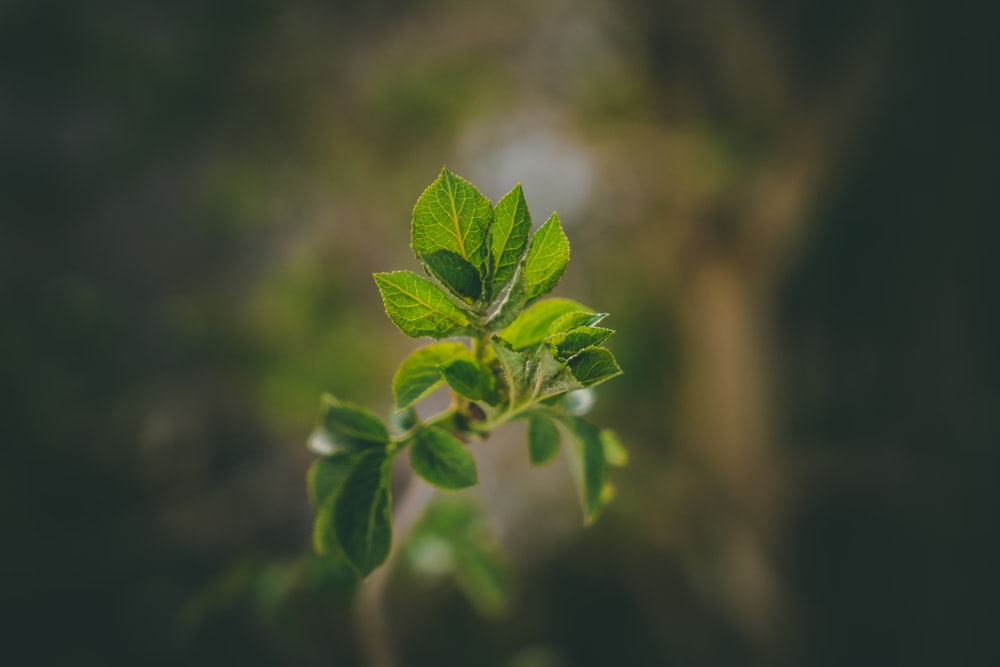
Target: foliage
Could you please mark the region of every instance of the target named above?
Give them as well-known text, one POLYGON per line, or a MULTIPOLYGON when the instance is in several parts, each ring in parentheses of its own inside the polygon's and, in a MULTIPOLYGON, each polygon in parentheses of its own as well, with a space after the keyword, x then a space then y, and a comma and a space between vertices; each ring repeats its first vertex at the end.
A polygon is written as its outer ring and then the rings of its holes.
POLYGON ((580 406, 591 404, 577 394, 622 373, 613 355, 601 345, 614 331, 597 326, 606 316, 567 298, 541 299, 553 289, 565 272, 570 256, 569 242, 555 213, 532 235, 532 222, 520 184, 494 206, 478 189, 446 168, 418 199, 412 217, 412 247, 428 278, 405 270, 373 275, 389 317, 405 335, 439 340, 413 352, 402 362, 391 383, 394 402, 393 433, 369 410, 324 394, 318 424, 309 442, 314 451, 323 455, 308 471, 310 496, 316 508, 313 542, 318 553, 342 556, 364 577, 387 559, 392 541, 390 469, 395 456, 409 447, 413 473, 438 488, 457 491, 478 483, 477 463, 465 445, 472 439, 487 438, 494 429, 511 420, 527 420, 529 458, 534 465, 548 464, 559 451, 561 425, 572 443, 571 454, 586 522, 593 521, 614 493, 607 479, 607 466, 625 463, 624 450, 612 432, 599 429, 582 418, 580 406), (452 402, 447 411, 421 421, 413 405, 445 383, 451 388, 452 402), (468 337, 470 345, 442 339, 468 337))

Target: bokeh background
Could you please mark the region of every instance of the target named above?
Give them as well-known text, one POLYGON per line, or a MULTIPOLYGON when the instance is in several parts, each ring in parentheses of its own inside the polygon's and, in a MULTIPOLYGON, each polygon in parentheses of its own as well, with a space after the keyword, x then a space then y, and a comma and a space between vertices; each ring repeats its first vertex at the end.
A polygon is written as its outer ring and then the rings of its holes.
POLYGON ((282 0, 82 2, 11 0, 0 3, 0 572, 0 662, 9 665, 359 665, 378 643, 397 664, 520 667, 607 665, 997 665, 1000 388, 996 191, 998 12, 987 3, 754 0, 517 0, 506 3, 282 0), (574 253, 558 292, 609 312, 624 376, 601 387, 593 419, 617 430, 632 452, 632 465, 614 473, 619 496, 595 527, 583 531, 565 462, 530 472, 518 425, 475 447, 485 485, 477 499, 507 580, 499 599, 473 595, 444 569, 397 566, 385 585, 381 626, 355 614, 356 585, 341 566, 309 557, 311 515, 303 479, 312 457, 303 447, 323 390, 388 412, 390 374, 413 345, 386 320, 370 273, 417 266, 407 245, 410 207, 445 163, 495 200, 521 180, 537 223, 558 208, 574 253))

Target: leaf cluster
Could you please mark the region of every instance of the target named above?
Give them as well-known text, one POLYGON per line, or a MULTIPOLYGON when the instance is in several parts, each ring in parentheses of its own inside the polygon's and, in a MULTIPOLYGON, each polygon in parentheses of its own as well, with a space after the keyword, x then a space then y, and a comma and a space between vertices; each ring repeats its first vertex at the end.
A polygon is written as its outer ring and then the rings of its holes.
POLYGON ((562 430, 569 436, 572 464, 579 487, 585 520, 591 522, 614 493, 607 479, 607 466, 625 463, 624 450, 612 432, 599 429, 581 418, 581 394, 622 372, 612 354, 602 345, 614 332, 600 325, 607 315, 565 298, 543 299, 562 278, 570 258, 569 243, 555 212, 532 235, 532 222, 520 184, 493 205, 475 186, 446 169, 420 196, 413 210, 411 245, 427 277, 406 270, 373 275, 388 316, 405 335, 438 340, 413 352, 402 362, 393 379, 393 434, 370 410, 326 395, 322 399, 318 425, 311 439, 313 450, 323 455, 308 472, 309 491, 316 508, 313 545, 321 553, 342 555, 364 577, 387 559, 392 542, 390 466, 395 456, 408 448, 413 473, 440 489, 460 490, 478 483, 476 463, 465 443, 488 436, 497 426, 512 420, 526 420, 530 462, 541 466, 553 460, 559 450, 562 430), (429 420, 419 419, 414 404, 444 384, 452 391, 452 406, 429 420))

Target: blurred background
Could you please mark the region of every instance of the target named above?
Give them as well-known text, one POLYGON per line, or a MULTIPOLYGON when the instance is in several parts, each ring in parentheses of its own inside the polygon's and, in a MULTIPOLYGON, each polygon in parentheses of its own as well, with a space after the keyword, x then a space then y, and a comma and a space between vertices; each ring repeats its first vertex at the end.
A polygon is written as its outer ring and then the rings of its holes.
POLYGON ((986 3, 753 0, 517 0, 507 3, 286 0, 71 2, 0 1, 0 518, 1 663, 12 665, 362 665, 375 645, 398 665, 561 667, 592 665, 997 665, 1000 388, 996 188, 998 11, 986 3), (613 472, 619 496, 596 525, 584 531, 565 462, 530 471, 519 425, 474 448, 484 483, 469 503, 436 504, 384 581, 378 624, 355 614, 357 586, 341 565, 311 558, 306 441, 323 390, 388 413, 392 371, 414 346, 385 318, 371 272, 418 267, 408 247, 410 208, 445 163, 495 200, 521 180, 537 225, 558 208, 573 248, 571 265, 557 292, 611 313, 612 347, 626 374, 599 388, 594 421, 615 428, 632 453, 631 466, 613 472), (435 531, 455 528, 491 555, 463 575, 435 531))

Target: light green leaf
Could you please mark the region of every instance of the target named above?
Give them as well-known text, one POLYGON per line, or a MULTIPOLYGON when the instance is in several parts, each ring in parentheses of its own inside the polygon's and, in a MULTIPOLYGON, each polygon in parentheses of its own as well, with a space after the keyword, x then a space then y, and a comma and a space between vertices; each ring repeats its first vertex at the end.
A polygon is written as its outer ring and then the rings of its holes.
POLYGON ((439 176, 420 196, 413 210, 412 227, 412 246, 419 259, 441 250, 450 251, 468 261, 485 279, 488 275, 489 235, 493 219, 493 209, 489 200, 469 182, 443 168, 439 176))
POLYGON ((615 432, 609 429, 605 429, 600 432, 601 441, 604 448, 605 456, 608 463, 613 466, 619 467, 627 465, 630 458, 628 452, 620 441, 615 432))
POLYGON ((454 358, 442 365, 441 370, 450 387, 460 395, 473 401, 484 401, 491 405, 496 405, 499 401, 496 379, 492 372, 485 366, 470 356, 454 358))
POLYGON ((321 404, 318 429, 326 444, 328 453, 343 451, 349 452, 376 447, 381 448, 389 442, 389 435, 385 426, 372 412, 367 409, 352 403, 340 401, 328 394, 321 396, 321 404))
POLYGON ((489 324, 494 330, 506 327, 520 315, 521 311, 553 288, 564 272, 569 259, 569 245, 557 218, 555 213, 536 233, 525 256, 515 271, 511 285, 504 299, 491 318, 489 324))
POLYGON ((337 540, 347 559, 362 576, 366 576, 387 558, 392 543, 391 509, 391 489, 389 477, 390 460, 384 451, 371 451, 363 454, 357 461, 354 468, 344 482, 333 509, 333 519, 337 540))
POLYGON ((612 329, 590 326, 581 326, 572 330, 547 336, 544 341, 547 346, 555 357, 561 360, 568 360, 586 348, 599 345, 614 333, 612 329))
POLYGON ((583 420, 572 417, 567 424, 570 428, 575 445, 574 449, 576 454, 574 467, 579 488, 586 524, 592 522, 605 504, 601 495, 605 493, 607 465, 599 429, 583 420))
POLYGON ((536 303, 522 313, 508 326, 500 333, 501 337, 510 343, 513 349, 523 349, 541 342, 549 332, 549 327, 561 317, 570 313, 581 312, 593 312, 585 306, 573 300, 562 298, 553 298, 536 303))
POLYGON ((392 390, 396 407, 403 408, 411 405, 430 393, 445 381, 441 371, 441 365, 452 358, 469 354, 468 350, 463 344, 452 342, 439 342, 428 345, 413 352, 402 362, 393 379, 392 390))
POLYGON ((568 264, 570 256, 569 242, 562 228, 557 214, 553 213, 534 235, 523 265, 523 276, 527 286, 526 293, 528 302, 546 294, 553 289, 564 273, 568 264))
POLYGON ((514 275, 516 268, 526 249, 531 229, 531 219, 521 186, 519 183, 514 189, 502 198, 495 207, 494 220, 492 231, 492 254, 494 265, 494 274, 490 302, 500 293, 514 275))
POLYGON ((587 310, 568 312, 552 321, 548 328, 547 333, 549 335, 570 331, 579 327, 586 326, 592 326, 597 324, 607 317, 607 313, 597 313, 587 310))
POLYGON ((375 273, 374 277, 381 293, 387 315, 404 334, 414 338, 425 336, 439 339, 464 333, 469 325, 467 317, 452 303, 441 289, 426 279, 407 271, 398 271, 390 273, 375 273))
POLYGON ((585 349, 568 361, 568 365, 575 378, 585 387, 594 386, 623 373, 611 352, 604 348, 590 347, 585 349))
POLYGON ((555 424, 549 417, 534 411, 529 418, 528 433, 529 458, 532 465, 539 466, 544 465, 552 461, 558 452, 560 441, 559 433, 555 424))
POLYGON ((415 473, 429 483, 442 489, 459 490, 476 484, 478 479, 475 460, 463 444, 447 432, 437 427, 431 427, 417 431, 410 452, 411 466, 415 473))
POLYGON ((468 303, 476 301, 482 294, 482 279, 477 269, 468 261, 450 250, 439 250, 419 257, 430 274, 438 278, 444 286, 468 303))

